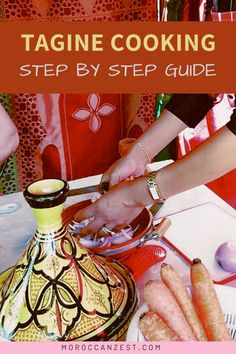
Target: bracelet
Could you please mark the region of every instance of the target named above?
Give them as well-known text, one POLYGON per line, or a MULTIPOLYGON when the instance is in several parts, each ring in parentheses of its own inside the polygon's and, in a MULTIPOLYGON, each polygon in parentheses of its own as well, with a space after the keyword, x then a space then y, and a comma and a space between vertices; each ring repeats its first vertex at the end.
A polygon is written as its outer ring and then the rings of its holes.
POLYGON ((135 140, 135 144, 141 148, 141 149, 144 153, 148 161, 148 163, 151 163, 151 159, 149 155, 146 151, 143 145, 137 140, 135 140))
POLYGON ((147 182, 148 188, 153 200, 157 203, 160 204, 164 203, 165 200, 164 199, 156 182, 155 176, 155 172, 149 172, 147 176, 147 182))

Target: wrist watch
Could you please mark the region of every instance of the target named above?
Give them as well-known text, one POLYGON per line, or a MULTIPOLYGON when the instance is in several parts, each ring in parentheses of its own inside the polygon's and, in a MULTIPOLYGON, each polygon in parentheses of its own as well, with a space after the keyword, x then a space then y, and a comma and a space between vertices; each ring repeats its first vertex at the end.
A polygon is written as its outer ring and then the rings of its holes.
POLYGON ((155 172, 149 172, 147 176, 147 185, 152 198, 157 204, 162 204, 164 202, 164 198, 163 198, 156 182, 155 176, 155 172))

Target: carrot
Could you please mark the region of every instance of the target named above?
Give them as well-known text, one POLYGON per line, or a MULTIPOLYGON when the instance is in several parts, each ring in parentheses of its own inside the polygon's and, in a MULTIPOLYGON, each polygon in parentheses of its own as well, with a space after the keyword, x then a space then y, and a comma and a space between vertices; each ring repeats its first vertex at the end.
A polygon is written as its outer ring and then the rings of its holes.
POLYGON ((207 336, 210 341, 231 341, 232 339, 228 330, 220 304, 215 291, 214 284, 208 271, 199 259, 194 259, 191 268, 191 278, 193 294, 193 299, 195 303, 197 309, 202 323, 206 332, 207 336))
POLYGON ((177 335, 168 327, 156 313, 152 312, 148 312, 140 319, 139 323, 139 327, 142 333, 147 340, 154 341, 178 341, 179 339, 177 335))
POLYGON ((163 263, 160 270, 161 278, 163 282, 170 290, 181 309, 185 316, 185 317, 189 324, 195 336, 198 341, 207 341, 207 337, 204 330, 197 313, 194 307, 192 299, 189 292, 185 286, 182 280, 176 270, 170 265, 163 263))
POLYGON ((192 341, 196 340, 196 339, 184 315, 169 289, 161 282, 153 281, 149 281, 144 287, 144 298, 148 305, 151 311, 156 312, 161 318, 176 335, 182 340, 188 341, 192 341))

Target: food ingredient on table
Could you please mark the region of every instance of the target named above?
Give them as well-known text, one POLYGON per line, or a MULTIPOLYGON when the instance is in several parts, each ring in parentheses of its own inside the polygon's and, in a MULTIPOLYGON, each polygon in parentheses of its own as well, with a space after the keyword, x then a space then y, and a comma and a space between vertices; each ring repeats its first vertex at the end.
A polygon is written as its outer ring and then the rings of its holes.
POLYGON ((196 339, 191 328, 188 323, 183 313, 171 292, 162 282, 152 280, 148 281, 144 287, 144 298, 148 305, 151 311, 156 312, 168 326, 182 341, 195 341, 196 339))
POLYGON ((180 276, 176 270, 169 264, 163 263, 160 270, 161 278, 163 282, 169 289, 173 295, 185 316, 185 317, 189 324, 195 336, 198 341, 206 341, 207 339, 203 326, 196 311, 190 294, 180 276))
POLYGON ((156 313, 152 312, 147 312, 140 320, 139 325, 142 333, 147 340, 154 341, 179 341, 179 337, 170 329, 156 313))
POLYGON ((236 273, 236 242, 235 240, 231 240, 231 241, 226 242, 219 246, 216 252, 215 259, 216 257, 216 260, 223 269, 228 272, 235 273, 236 273))
POLYGON ((224 317, 214 286, 214 284, 208 271, 199 259, 194 259, 191 268, 191 278, 193 298, 195 304, 208 338, 211 341, 232 341, 229 331, 225 322, 224 317))
MULTIPOLYGON (((128 241, 132 239, 137 229, 137 226, 134 230, 129 224, 127 227, 121 229, 120 231, 116 232, 112 232, 112 235, 104 237, 102 237, 98 234, 85 236, 86 237, 79 237, 78 240, 81 244, 87 248, 100 248, 109 247, 113 245, 120 244, 121 244, 128 241)), ((75 234, 78 234, 80 230, 88 225, 91 220, 87 218, 87 220, 80 222, 74 222, 72 226, 71 224, 69 231, 75 234)))
POLYGON ((214 284, 208 271, 199 259, 195 259, 191 267, 192 303, 190 296, 182 281, 180 276, 174 268, 170 265, 163 263, 160 271, 161 281, 151 280, 144 286, 144 299, 148 305, 147 320, 145 316, 141 319, 139 324, 141 332, 147 340, 167 340, 165 339, 150 339, 153 338, 158 338, 156 332, 160 326, 160 322, 153 318, 155 313, 164 323, 169 329, 177 335, 181 341, 196 340, 191 337, 195 335, 198 340, 208 341, 231 341, 233 340, 227 327, 221 307, 216 293, 214 284), (201 334, 201 323, 205 332, 205 336, 201 334), (197 326, 189 333, 193 324, 197 326), (200 325, 197 321, 196 312, 199 317, 200 325), (150 331, 154 332, 152 337, 150 331), (145 324, 141 325, 142 321, 145 324))

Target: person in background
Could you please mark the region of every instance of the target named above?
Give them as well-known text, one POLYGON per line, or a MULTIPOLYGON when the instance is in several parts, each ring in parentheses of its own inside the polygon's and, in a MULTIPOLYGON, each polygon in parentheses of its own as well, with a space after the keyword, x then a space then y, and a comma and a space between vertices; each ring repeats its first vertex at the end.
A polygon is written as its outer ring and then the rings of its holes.
POLYGON ((19 143, 19 139, 16 127, 0 103, 0 172, 4 163, 7 159, 9 155, 15 151, 19 143))
POLYGON ((174 195, 199 185, 207 183, 219 177, 236 168, 236 119, 235 98, 230 100, 233 111, 229 122, 212 136, 179 160, 161 169, 157 172, 146 174, 146 167, 156 154, 188 126, 193 128, 203 119, 208 111, 214 106, 216 95, 204 94, 174 94, 157 121, 153 123, 150 127, 133 145, 127 154, 110 167, 103 175, 102 181, 109 181, 111 190, 93 204, 75 215, 75 220, 80 221, 90 218, 93 220, 80 232, 81 236, 94 233, 104 226, 109 230, 114 230, 130 223, 141 212, 144 207, 153 203, 161 203, 166 199, 174 195))

